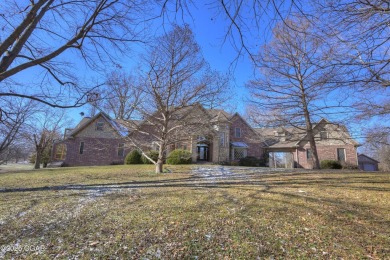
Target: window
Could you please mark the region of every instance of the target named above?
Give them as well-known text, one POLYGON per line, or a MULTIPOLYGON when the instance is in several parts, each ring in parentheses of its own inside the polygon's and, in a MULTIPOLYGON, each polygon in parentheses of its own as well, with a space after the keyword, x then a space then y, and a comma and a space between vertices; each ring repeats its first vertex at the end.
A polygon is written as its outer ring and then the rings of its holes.
POLYGON ((306 149, 307 160, 308 159, 312 159, 313 157, 312 149, 310 148, 306 149))
POLYGON ((79 154, 83 154, 84 148, 84 142, 80 142, 79 150, 79 154))
POLYGON ((245 148, 233 148, 233 160, 239 160, 246 157, 247 155, 247 149, 245 148))
POLYGON ((327 140, 328 138, 328 132, 326 131, 321 131, 320 134, 320 140, 327 140))
POLYGON ((66 158, 66 154, 67 148, 65 144, 60 144, 56 146, 55 159, 56 160, 64 160, 66 158))
POLYGON ((118 156, 123 157, 124 155, 124 143, 119 143, 118 146, 118 151, 117 152, 118 156))
POLYGON ((219 134, 220 138, 220 146, 223 147, 225 146, 225 133, 224 132, 220 132, 219 134))
POLYGON ((236 129, 235 127, 235 137, 236 137, 240 138, 241 136, 241 129, 237 127, 236 129))
POLYGON ((96 131, 103 131, 104 123, 103 121, 100 121, 96 122, 96 131))
POLYGON ((346 158, 345 153, 345 149, 343 148, 337 148, 337 157, 338 161, 343 162, 345 162, 346 158))

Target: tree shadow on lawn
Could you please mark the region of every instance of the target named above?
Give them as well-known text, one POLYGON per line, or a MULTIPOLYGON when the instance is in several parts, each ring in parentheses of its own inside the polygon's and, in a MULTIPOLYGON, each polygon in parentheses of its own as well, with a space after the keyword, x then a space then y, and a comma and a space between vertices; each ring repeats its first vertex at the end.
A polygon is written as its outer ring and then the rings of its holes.
POLYGON ((390 192, 390 179, 378 181, 374 181, 367 177, 363 176, 355 176, 351 174, 341 177, 339 173, 334 177, 322 177, 317 175, 311 179, 309 177, 303 178, 295 178, 300 175, 307 177, 308 173, 266 174, 259 174, 251 173, 249 174, 231 174, 227 176, 204 176, 192 175, 186 178, 182 178, 162 180, 119 182, 92 184, 80 184, 62 185, 46 186, 30 188, 4 188, 0 189, 0 193, 24 192, 47 191, 61 191, 72 190, 81 191, 89 190, 93 191, 106 190, 131 189, 154 188, 227 188, 230 186, 287 186, 293 188, 298 188, 302 186, 313 185, 320 185, 328 187, 334 187, 355 190, 362 190, 390 192), (389 187, 383 187, 367 186, 371 184, 380 184, 389 185, 389 187), (359 186, 351 186, 351 184, 359 184, 359 186))
MULTIPOLYGON (((345 225, 348 230, 360 230, 369 236, 369 229, 374 226, 378 231, 380 227, 384 233, 390 228, 390 223, 382 218, 381 215, 374 214, 377 205, 369 205, 345 198, 338 199, 323 195, 317 196, 308 190, 312 188, 319 189, 323 187, 337 188, 339 191, 344 189, 373 191, 390 192, 390 179, 372 182, 369 177, 348 175, 340 177, 340 175, 331 177, 327 176, 320 177, 316 176, 315 179, 300 178, 308 173, 285 174, 268 175, 249 174, 244 177, 231 175, 227 178, 214 178, 202 177, 194 175, 187 178, 183 178, 164 180, 121 182, 102 184, 45 186, 34 188, 26 188, 4 189, 0 190, 5 195, 16 193, 17 197, 26 199, 23 195, 24 191, 28 194, 37 194, 32 198, 35 202, 40 199, 55 199, 66 196, 73 196, 77 198, 88 197, 92 194, 100 194, 96 198, 102 197, 114 201, 122 197, 128 197, 130 193, 121 193, 116 191, 152 189, 148 191, 147 196, 136 198, 145 200, 145 204, 149 198, 164 196, 172 196, 182 200, 182 193, 170 188, 180 188, 182 192, 187 188, 192 189, 203 196, 191 207, 185 207, 186 213, 192 209, 195 213, 197 208, 202 208, 205 204, 209 207, 221 208, 227 205, 246 205, 240 214, 255 217, 254 212, 259 209, 272 210, 275 217, 286 212, 296 212, 293 208, 313 213, 325 219, 326 225, 330 227, 340 224, 345 225), (246 193, 237 196, 229 191, 232 189, 241 190, 246 193), (387 187, 374 187, 369 185, 374 183, 387 185, 387 187), (331 213, 323 210, 323 206, 333 209, 331 213), (370 223, 362 226, 360 219, 370 223), (211 203, 217 195, 219 199, 216 203, 211 203), (307 189, 307 192, 299 192, 298 189, 307 189), (248 198, 257 203, 248 203, 248 198), (40 191, 50 191, 41 195, 40 191), (353 215, 352 219, 348 217, 349 213, 353 215), (70 191, 61 193, 57 191, 70 191)), ((21 231, 16 232, 9 238, 26 237, 35 238, 47 233, 66 229, 60 222, 51 227, 48 232, 41 223, 37 222, 31 228, 31 232, 21 231)), ((32 203, 27 210, 33 210, 37 203, 32 203)), ((108 214, 110 209, 106 208, 101 215, 108 214)), ((174 204, 167 207, 180 207, 174 204)), ((71 218, 67 221, 77 221, 71 218)), ((61 219, 60 215, 55 217, 61 219)), ((251 222, 250 217, 247 221, 251 222)), ((63 209, 67 211, 72 209, 63 209)))

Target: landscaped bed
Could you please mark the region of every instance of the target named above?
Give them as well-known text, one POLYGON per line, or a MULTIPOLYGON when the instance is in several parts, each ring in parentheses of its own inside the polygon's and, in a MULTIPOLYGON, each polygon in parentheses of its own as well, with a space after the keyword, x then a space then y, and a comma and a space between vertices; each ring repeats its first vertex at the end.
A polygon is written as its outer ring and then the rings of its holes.
POLYGON ((195 259, 222 258, 234 259, 245 258, 365 258, 383 259, 390 256, 390 174, 334 171, 311 171, 271 172, 267 169, 235 167, 207 166, 168 166, 164 174, 156 175, 152 165, 88 167, 49 169, 34 171, 0 173, 0 258, 24 257, 32 259, 43 258, 147 258, 191 258, 195 259))

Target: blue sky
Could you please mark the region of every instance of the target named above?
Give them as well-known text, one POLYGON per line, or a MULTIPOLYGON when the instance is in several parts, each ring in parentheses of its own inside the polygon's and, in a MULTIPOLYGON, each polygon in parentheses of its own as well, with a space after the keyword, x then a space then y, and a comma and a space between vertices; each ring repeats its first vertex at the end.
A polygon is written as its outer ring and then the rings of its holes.
MULTIPOLYGON (((205 58, 212 68, 224 73, 229 72, 233 73, 232 87, 234 93, 232 93, 233 100, 232 104, 234 104, 233 109, 241 114, 245 113, 245 101, 248 97, 248 91, 244 86, 247 81, 253 78, 254 69, 250 60, 247 55, 239 56, 235 64, 231 65, 237 57, 237 52, 234 48, 228 41, 224 43, 223 42, 227 27, 227 22, 223 20, 221 16, 216 15, 216 9, 207 4, 197 3, 197 8, 193 7, 190 11, 192 16, 185 16, 184 19, 176 19, 177 23, 185 23, 189 24, 195 36, 196 40, 201 47, 205 58)), ((138 57, 143 51, 145 46, 135 43, 132 47, 133 52, 128 56, 123 58, 120 62, 124 71, 129 71, 137 65, 138 57)), ((169 30, 169 24, 161 28, 161 20, 154 20, 153 29, 148 31, 158 36, 165 30, 169 30)), ((80 118, 79 113, 88 111, 88 107, 84 107, 76 109, 71 109, 69 114, 77 120, 80 118)))
MULTIPOLYGON (((254 69, 252 63, 247 55, 240 56, 232 68, 232 63, 237 57, 237 52, 232 45, 229 38, 223 43, 228 24, 223 15, 218 15, 219 10, 216 7, 217 3, 211 4, 200 1, 195 3, 197 7, 191 6, 190 8, 191 17, 185 14, 183 19, 178 15, 176 22, 180 24, 185 22, 189 24, 193 31, 196 39, 202 49, 204 57, 210 64, 213 69, 216 69, 223 73, 230 70, 234 75, 234 79, 232 83, 233 90, 231 94, 234 97, 231 103, 235 111, 244 114, 245 110, 246 101, 249 97, 248 91, 244 86, 247 81, 253 78, 254 69)), ((272 24, 268 18, 264 17, 259 32, 254 25, 246 32, 248 36, 246 43, 250 46, 253 53, 257 53, 258 49, 270 38, 270 25, 272 24)), ((118 61, 122 66, 124 71, 129 71, 136 66, 140 55, 144 49, 145 45, 132 43, 130 47, 133 51, 118 61)), ((104 73, 84 73, 88 70, 82 62, 76 62, 74 67, 72 68, 74 73, 80 75, 85 81, 86 86, 92 82, 102 82, 106 79, 104 73)), ((165 27, 161 26, 163 20, 157 19, 151 24, 145 25, 146 30, 145 32, 154 34, 157 36, 161 35, 164 29, 169 30, 168 22, 165 27)), ((31 87, 30 80, 39 79, 34 68, 16 75, 21 82, 28 82, 31 87)), ((88 107, 73 109, 68 109, 69 116, 74 119, 75 124, 81 119, 80 112, 88 113, 88 107)), ((78 56, 74 55, 73 51, 68 51, 61 55, 61 60, 77 61, 78 56)), ((351 130, 358 135, 361 127, 358 125, 351 130)), ((171 17, 166 17, 171 21, 175 20, 171 17)), ((114 69, 109 67, 107 71, 114 69)), ((368 125, 373 123, 369 121, 368 125)))

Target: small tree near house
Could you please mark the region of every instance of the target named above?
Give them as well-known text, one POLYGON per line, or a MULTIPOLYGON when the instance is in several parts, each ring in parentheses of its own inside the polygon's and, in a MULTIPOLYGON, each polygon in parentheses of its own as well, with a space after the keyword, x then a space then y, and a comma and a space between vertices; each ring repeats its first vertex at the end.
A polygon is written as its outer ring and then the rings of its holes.
POLYGON ((24 134, 26 139, 30 141, 33 145, 35 149, 35 160, 34 169, 39 169, 46 153, 50 154, 49 150, 55 140, 59 139, 61 136, 60 132, 63 127, 66 123, 64 111, 60 112, 50 109, 46 107, 39 112, 35 115, 34 119, 29 122, 29 126, 30 130, 24 134))

